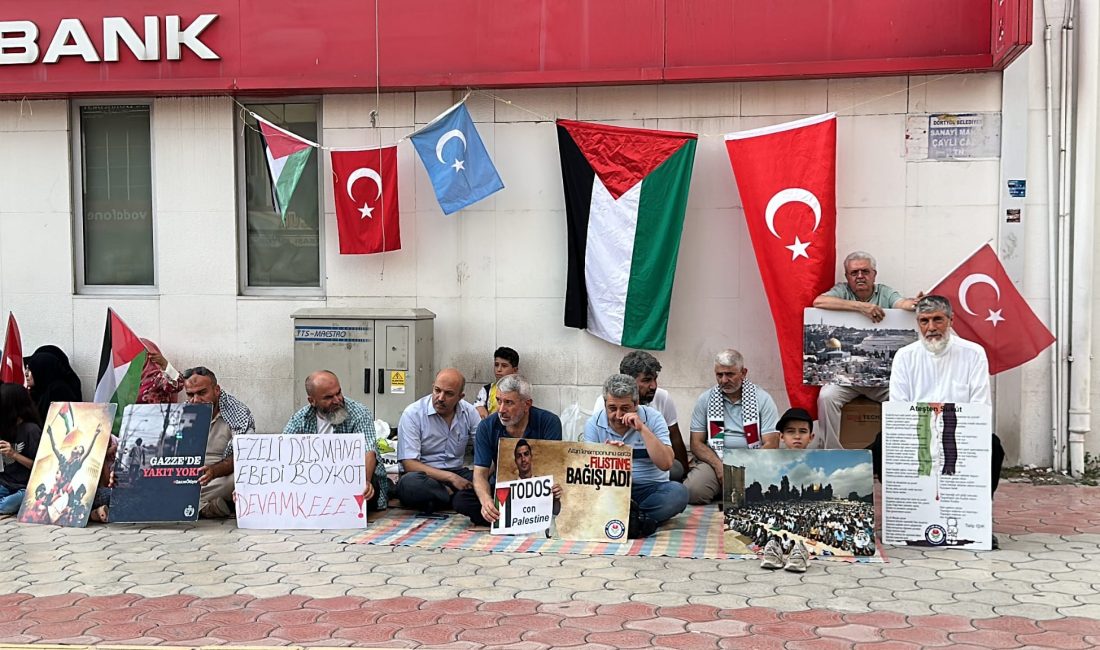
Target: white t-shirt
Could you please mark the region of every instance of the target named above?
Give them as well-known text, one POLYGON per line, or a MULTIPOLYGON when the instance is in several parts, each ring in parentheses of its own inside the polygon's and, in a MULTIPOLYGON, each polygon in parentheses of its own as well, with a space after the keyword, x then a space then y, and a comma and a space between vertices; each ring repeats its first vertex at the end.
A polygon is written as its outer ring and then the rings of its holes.
MULTIPOLYGON (((670 427, 678 423, 678 418, 675 405, 668 391, 662 388, 658 387, 655 392, 652 402, 645 405, 660 412, 666 423, 670 427)), ((599 413, 605 410, 604 399, 602 393, 597 399, 593 407, 593 413, 599 413)))
POLYGON ((317 418, 317 434, 328 434, 333 433, 333 426, 332 422, 318 415, 317 418))
POLYGON ((988 363, 984 349, 979 345, 961 338, 952 331, 947 347, 938 355, 927 350, 919 340, 900 349, 895 355, 891 370, 889 400, 903 402, 964 403, 991 404, 991 396, 988 363))

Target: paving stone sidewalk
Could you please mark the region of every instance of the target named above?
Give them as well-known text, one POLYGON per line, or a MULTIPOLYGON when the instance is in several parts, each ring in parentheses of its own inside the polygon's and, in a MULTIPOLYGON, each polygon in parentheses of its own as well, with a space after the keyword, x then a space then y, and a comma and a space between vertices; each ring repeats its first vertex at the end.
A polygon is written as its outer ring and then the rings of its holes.
POLYGON ((1100 645, 1100 488, 1006 484, 998 491, 994 522, 1003 550, 990 552, 888 548, 889 564, 812 563, 806 575, 762 571, 755 562, 662 558, 480 553, 340 543, 347 533, 239 530, 230 522, 203 521, 193 525, 113 525, 74 529, 21 525, 11 519, 0 521, 0 605, 0 644, 42 643, 133 645, 282 645, 489 648, 605 647, 738 648, 911 648, 935 646, 995 648, 1092 648, 1100 645))

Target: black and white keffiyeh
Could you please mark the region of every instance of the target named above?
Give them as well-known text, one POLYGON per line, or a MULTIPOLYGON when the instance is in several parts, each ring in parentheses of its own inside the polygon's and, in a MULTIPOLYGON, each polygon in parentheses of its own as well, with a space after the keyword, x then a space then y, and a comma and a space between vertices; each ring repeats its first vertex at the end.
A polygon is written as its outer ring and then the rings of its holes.
MULTIPOLYGON (((721 458, 724 452, 724 435, 726 431, 725 420, 725 396, 717 385, 711 389, 707 408, 708 430, 708 444, 721 458)), ((743 429, 748 448, 758 448, 762 445, 759 429, 759 414, 757 394, 757 387, 750 381, 744 380, 742 386, 742 407, 743 429)))

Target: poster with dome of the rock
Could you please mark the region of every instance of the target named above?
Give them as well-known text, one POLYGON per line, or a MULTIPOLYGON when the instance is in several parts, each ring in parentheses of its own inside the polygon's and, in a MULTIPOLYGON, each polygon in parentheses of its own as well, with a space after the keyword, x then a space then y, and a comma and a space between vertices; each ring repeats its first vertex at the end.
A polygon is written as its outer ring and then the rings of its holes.
POLYGON ((884 316, 881 321, 875 322, 863 313, 813 308, 805 308, 804 313, 803 360, 803 383, 809 385, 823 385, 832 384, 857 387, 888 387, 893 355, 901 348, 918 339, 914 312, 900 309, 882 309, 884 316))

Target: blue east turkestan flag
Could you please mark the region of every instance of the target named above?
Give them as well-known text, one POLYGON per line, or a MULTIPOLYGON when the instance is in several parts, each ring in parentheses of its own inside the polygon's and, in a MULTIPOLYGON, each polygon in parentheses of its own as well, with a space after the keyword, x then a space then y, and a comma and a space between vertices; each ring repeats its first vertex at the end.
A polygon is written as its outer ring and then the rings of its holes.
POLYGON ((449 215, 483 199, 504 188, 503 184, 476 129, 464 102, 460 102, 442 114, 410 138, 421 159, 431 180, 437 199, 444 213, 449 215))

